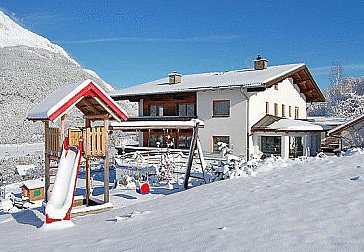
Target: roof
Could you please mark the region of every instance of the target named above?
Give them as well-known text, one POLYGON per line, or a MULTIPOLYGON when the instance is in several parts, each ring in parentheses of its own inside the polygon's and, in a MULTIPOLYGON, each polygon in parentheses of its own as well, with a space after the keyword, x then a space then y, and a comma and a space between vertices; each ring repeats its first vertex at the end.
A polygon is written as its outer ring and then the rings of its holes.
POLYGON ((16 165, 16 169, 18 174, 21 176, 25 176, 27 175, 27 171, 30 169, 34 169, 35 167, 35 165, 33 164, 29 164, 31 165, 16 165))
POLYGON ((34 189, 43 188, 45 186, 45 182, 42 180, 36 179, 38 180, 31 180, 23 182, 20 187, 24 187, 23 186, 27 188, 28 189, 34 189))
POLYGON ((139 130, 152 129, 191 129, 197 126, 200 128, 204 127, 204 122, 200 120, 196 119, 193 119, 189 121, 138 121, 116 122, 111 122, 110 126, 114 129, 127 130, 132 130, 134 131, 138 129, 139 130))
MULTIPOLYGON (((346 130, 349 128, 354 127, 364 121, 364 114, 362 115, 357 117, 349 121, 338 126, 334 128, 327 133, 330 135, 337 135, 346 130)), ((362 128, 362 126, 358 127, 356 128, 362 128)))
POLYGON ((69 111, 72 107, 76 106, 84 115, 96 115, 109 114, 116 120, 120 121, 125 120, 128 118, 127 114, 101 87, 91 80, 87 80, 80 83, 65 85, 58 88, 50 95, 37 105, 28 113, 27 118, 29 120, 48 120, 55 121, 69 111))
POLYGON ((183 75, 180 83, 176 84, 169 84, 169 77, 115 91, 110 95, 116 99, 128 99, 132 97, 155 94, 175 93, 184 92, 194 92, 204 90, 210 90, 218 88, 247 87, 269 87, 291 76, 306 96, 308 102, 313 101, 326 101, 318 86, 310 73, 305 64, 288 64, 286 65, 272 66, 262 70, 246 69, 232 71, 204 73, 199 74, 183 75))
POLYGON ((285 118, 278 117, 271 115, 266 115, 260 120, 255 124, 252 127, 252 131, 255 132, 261 131, 266 132, 321 132, 325 130, 322 126, 309 122, 302 120, 296 120, 285 118))

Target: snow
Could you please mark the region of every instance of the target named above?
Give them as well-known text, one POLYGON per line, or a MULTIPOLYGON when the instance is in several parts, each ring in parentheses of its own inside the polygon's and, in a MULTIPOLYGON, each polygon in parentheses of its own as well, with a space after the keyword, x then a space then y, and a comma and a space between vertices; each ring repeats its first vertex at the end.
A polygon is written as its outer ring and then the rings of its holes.
MULTIPOLYGON (((91 80, 89 79, 79 83, 65 85, 60 87, 47 97, 40 103, 33 107, 31 111, 27 115, 27 119, 32 120, 41 120, 48 119, 54 113, 73 98, 77 94, 91 83, 93 83, 103 94, 103 95, 107 97, 111 103, 123 113, 126 115, 128 115, 101 87, 91 80)), ((80 101, 76 101, 66 110, 69 110, 80 101)), ((61 114, 54 120, 56 120, 63 114, 61 114)), ((82 99, 83 97, 79 98, 82 99)))
POLYGON ((34 143, 32 144, 27 143, 23 144, 0 144, 0 157, 13 156, 22 156, 39 154, 43 155, 42 153, 44 150, 44 143, 34 143))
POLYGON ((78 63, 69 56, 64 50, 64 49, 59 46, 52 43, 47 39, 26 29, 22 27, 12 20, 0 10, 0 48, 6 47, 21 46, 25 46, 37 48, 44 49, 54 53, 60 54, 64 56, 70 60, 74 64, 78 65, 78 63))
POLYGON ((162 93, 170 93, 191 91, 206 90, 217 88, 245 87, 254 86, 263 86, 270 81, 279 78, 285 74, 296 70, 306 65, 304 64, 288 64, 286 65, 272 66, 263 70, 245 69, 232 71, 220 72, 204 73, 187 75, 183 75, 181 83, 170 85, 168 77, 154 81, 119 90, 115 91, 112 95, 113 97, 124 96, 129 96, 162 93))
POLYGON ((157 197, 153 192, 148 195, 137 195, 134 191, 117 189, 111 191, 111 200, 114 206, 113 210, 95 215, 90 215, 72 219, 75 227, 50 232, 38 229, 43 225, 45 217, 38 209, 22 211, 17 213, 0 215, 0 242, 3 251, 15 250, 54 251, 78 251, 82 250, 105 251, 290 251, 364 251, 364 245, 364 206, 363 202, 364 192, 362 179, 350 180, 353 176, 364 176, 364 155, 358 152, 350 156, 298 159, 293 161, 275 160, 268 160, 255 177, 239 178, 212 183, 162 197, 157 197), (134 197, 119 196, 130 194, 134 197))
POLYGON ((200 128, 205 126, 204 122, 198 119, 193 119, 189 121, 135 121, 115 122, 111 122, 110 125, 111 127, 123 130, 130 129, 134 130, 139 129, 150 129, 148 128, 157 129, 157 128, 161 129, 170 128, 168 129, 174 128, 178 128, 180 129, 185 128, 189 129, 194 128, 198 123, 200 128))
POLYGON ((42 188, 46 185, 45 184, 44 180, 38 179, 36 180, 31 180, 23 182, 20 187, 24 186, 28 188, 29 189, 33 189, 42 188))
POLYGON ((322 126, 305 121, 300 120, 286 119, 281 119, 277 121, 268 126, 267 129, 283 130, 292 131, 322 131, 324 130, 322 126))
POLYGON ((24 176, 27 175, 28 170, 30 169, 34 169, 35 167, 35 165, 31 164, 29 165, 18 165, 14 166, 16 167, 16 170, 20 176, 24 176))

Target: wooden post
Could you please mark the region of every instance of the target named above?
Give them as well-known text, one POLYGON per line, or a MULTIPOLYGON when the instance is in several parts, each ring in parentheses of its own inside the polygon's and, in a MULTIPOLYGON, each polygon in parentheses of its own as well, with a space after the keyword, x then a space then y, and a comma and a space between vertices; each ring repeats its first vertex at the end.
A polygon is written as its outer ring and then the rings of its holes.
POLYGON ((60 137, 60 141, 63 142, 65 135, 65 124, 66 114, 64 114, 61 118, 61 122, 60 137))
POLYGON ((104 157, 105 157, 104 162, 104 203, 110 202, 109 201, 109 166, 108 162, 109 162, 108 152, 108 148, 109 136, 108 137, 109 131, 109 119, 105 117, 104 122, 105 134, 103 144, 105 146, 105 150, 104 157))
POLYGON ((187 162, 187 166, 185 174, 184 183, 184 189, 188 189, 188 185, 189 179, 191 172, 192 165, 194 153, 196 149, 197 145, 198 133, 198 127, 199 123, 196 123, 195 127, 193 129, 193 133, 192 142, 190 148, 189 157, 187 162))
POLYGON ((48 191, 50 186, 50 166, 49 147, 49 121, 47 120, 48 121, 44 121, 45 143, 44 157, 45 163, 45 202, 48 202, 50 196, 48 191))
POLYGON ((85 141, 84 142, 85 149, 86 163, 86 196, 85 194, 86 200, 86 205, 89 206, 90 204, 90 193, 91 195, 90 181, 91 175, 90 170, 90 162, 89 143, 90 145, 89 138, 89 130, 91 126, 90 120, 86 118, 85 121, 85 125, 86 129, 84 132, 85 135, 83 136, 85 141))

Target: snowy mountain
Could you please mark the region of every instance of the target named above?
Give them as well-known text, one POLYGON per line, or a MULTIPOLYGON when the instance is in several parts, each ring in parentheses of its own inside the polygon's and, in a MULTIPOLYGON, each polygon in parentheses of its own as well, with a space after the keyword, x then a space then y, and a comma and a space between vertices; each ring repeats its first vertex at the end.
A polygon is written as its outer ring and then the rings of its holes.
MULTIPOLYGON (((60 86, 65 84, 79 82, 87 79, 91 79, 98 83, 108 91, 112 91, 114 89, 102 80, 96 73, 90 70, 84 69, 63 50, 60 46, 52 44, 49 40, 27 30, 17 24, 2 12, 0 11, 0 85, 1 90, 0 97, 0 144, 18 143, 22 143, 26 142, 31 143, 43 141, 43 131, 42 124, 30 122, 26 120, 26 114, 34 105, 40 102, 49 94, 60 86)), ((135 108, 129 104, 125 103, 122 105, 128 111, 134 112, 135 108)), ((74 126, 81 121, 80 116, 75 113, 73 118, 74 126)))
POLYGON ((78 65, 78 63, 74 60, 67 54, 63 48, 57 45, 53 44, 47 39, 24 28, 19 25, 11 19, 11 18, 1 11, 0 12, 0 47, 2 48, 6 47, 21 46, 25 46, 35 48, 44 49, 54 53, 62 55, 68 59, 75 64, 78 65))

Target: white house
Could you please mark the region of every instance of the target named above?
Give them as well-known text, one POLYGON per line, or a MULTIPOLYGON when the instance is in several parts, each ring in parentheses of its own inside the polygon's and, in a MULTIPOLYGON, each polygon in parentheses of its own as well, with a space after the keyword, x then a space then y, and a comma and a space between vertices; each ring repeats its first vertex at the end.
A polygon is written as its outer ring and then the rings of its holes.
MULTIPOLYGON (((259 57, 254 62, 254 68, 231 71, 184 75, 174 72, 165 78, 116 91, 111 96, 116 100, 127 100, 139 102, 139 117, 129 120, 189 120, 193 118, 197 118, 205 122, 205 128, 199 132, 203 150, 207 152, 214 152, 217 148, 217 142, 225 142, 232 146, 235 154, 239 154, 246 158, 259 150, 267 154, 281 155, 285 158, 308 154, 315 155, 319 148, 320 134, 324 128, 306 121, 306 102, 324 102, 324 97, 305 64, 291 64, 268 67, 268 61, 259 57), (290 127, 293 122, 296 127, 290 127)), ((166 135, 173 139, 176 148, 188 148, 192 133, 180 130, 172 131, 165 130, 156 132, 144 132, 140 144, 146 146, 151 146, 158 142, 163 144, 166 135)))

